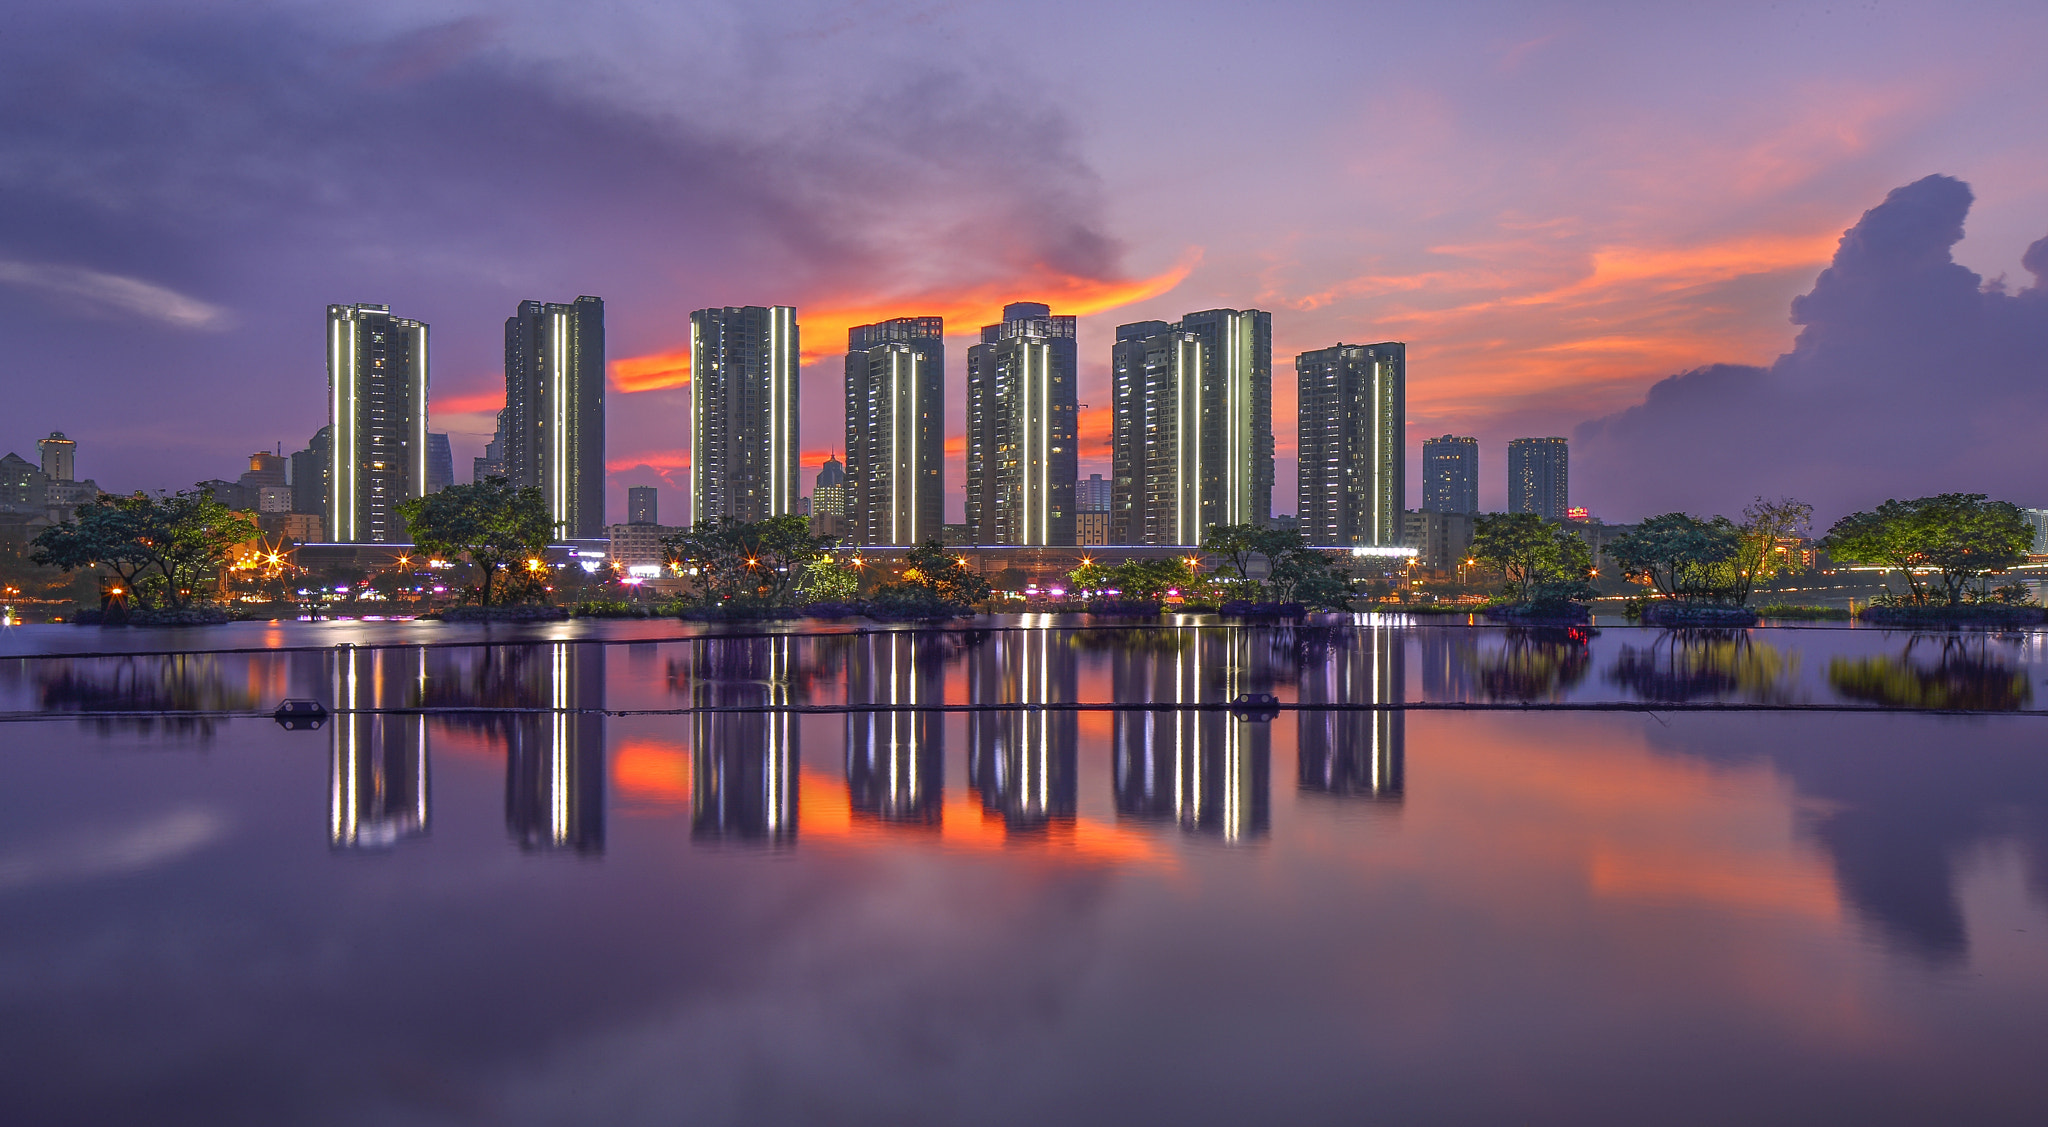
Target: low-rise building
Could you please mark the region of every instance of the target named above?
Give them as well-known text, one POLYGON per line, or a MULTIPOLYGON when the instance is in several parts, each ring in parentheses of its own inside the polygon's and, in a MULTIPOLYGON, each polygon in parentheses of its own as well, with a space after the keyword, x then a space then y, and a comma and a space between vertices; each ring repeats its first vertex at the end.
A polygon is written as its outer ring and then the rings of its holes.
POLYGON ((663 538, 676 533, 678 529, 651 523, 610 524, 607 529, 609 540, 608 558, 610 562, 626 567, 660 565, 666 560, 663 538))
POLYGON ((1410 510, 1404 514, 1404 543, 1417 551, 1416 566, 1422 571, 1440 574, 1455 573, 1470 550, 1475 530, 1475 515, 1467 513, 1410 510))

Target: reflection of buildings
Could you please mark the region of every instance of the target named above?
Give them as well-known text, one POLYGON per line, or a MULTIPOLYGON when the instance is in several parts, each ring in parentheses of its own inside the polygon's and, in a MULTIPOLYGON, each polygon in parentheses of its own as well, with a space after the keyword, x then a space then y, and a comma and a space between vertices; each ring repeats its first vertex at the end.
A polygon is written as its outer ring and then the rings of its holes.
POLYGON ((1423 700, 1433 702, 1462 701, 1471 699, 1473 691, 1472 669, 1479 663, 1473 630, 1453 627, 1427 626, 1415 631, 1421 664, 1420 687, 1423 700))
MULTIPOLYGON (((1077 808, 1077 715, 1073 712, 1026 708, 968 714, 969 783, 979 792, 985 813, 1000 814, 1011 832, 1040 830, 1055 822, 1073 822, 1077 808)), ((1047 630, 997 634, 972 651, 967 661, 969 698, 975 703, 1038 703, 1075 701, 1078 671, 1066 638, 1047 630)))
POLYGON ((1302 790, 1399 802, 1404 794, 1404 714, 1397 709, 1320 710, 1312 706, 1323 703, 1355 705, 1403 703, 1405 690, 1404 641, 1402 634, 1385 626, 1334 633, 1321 660, 1305 663, 1301 674, 1298 749, 1299 785, 1302 790))
MULTIPOLYGON (((855 813, 893 822, 938 825, 943 801, 943 714, 921 709, 917 711, 855 712, 847 714, 846 767, 850 806, 855 813)), ((929 642, 909 633, 871 633, 856 639, 848 664, 848 702, 914 706, 942 704, 944 668, 940 653, 920 653, 929 642)))
POLYGON ((506 819, 508 832, 523 849, 566 849, 585 854, 602 853, 605 843, 605 717, 601 711, 574 711, 604 707, 604 646, 558 642, 534 648, 547 659, 540 676, 541 703, 552 711, 518 717, 511 725, 507 744, 506 819))
POLYGON ((415 648, 363 650, 348 648, 336 650, 332 696, 337 710, 331 721, 330 808, 330 843, 337 848, 388 847, 405 837, 426 832, 428 821, 428 749, 424 718, 419 714, 360 713, 358 709, 417 707, 424 676, 424 650, 415 648))
MULTIPOLYGON (((788 711, 766 712, 696 712, 691 719, 693 838, 793 845, 797 834, 799 749, 796 716, 788 711)), ((690 700, 693 707, 789 705, 794 638, 704 638, 692 643, 688 676, 690 700)))
MULTIPOLYGON (((1162 710, 1118 712, 1113 718, 1114 780, 1119 817, 1177 822, 1184 831, 1217 836, 1229 841, 1263 836, 1270 830, 1270 722, 1243 720, 1224 710, 1162 710)), ((1226 703, 1245 692, 1271 692, 1272 679, 1264 648, 1254 644, 1253 633, 1237 627, 1173 635, 1168 649, 1124 648, 1112 656, 1114 699, 1124 703, 1143 701, 1178 704, 1226 703)))

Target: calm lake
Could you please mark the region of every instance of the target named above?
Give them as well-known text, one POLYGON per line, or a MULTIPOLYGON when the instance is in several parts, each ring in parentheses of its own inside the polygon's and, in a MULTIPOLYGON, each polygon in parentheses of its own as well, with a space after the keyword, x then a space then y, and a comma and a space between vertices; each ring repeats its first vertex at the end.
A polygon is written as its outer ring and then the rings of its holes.
POLYGON ((245 624, 193 632, 28 626, 0 636, 0 1119, 10 1124, 1540 1123, 2048 1123, 2048 632, 1945 636, 1827 626, 1684 634, 1625 626, 1529 631, 1363 615, 1309 627, 1111 627, 1011 616, 931 632, 826 624, 716 634, 666 621, 494 627, 395 622, 245 624), (287 697, 339 709, 318 726, 289 730, 267 714, 287 697))

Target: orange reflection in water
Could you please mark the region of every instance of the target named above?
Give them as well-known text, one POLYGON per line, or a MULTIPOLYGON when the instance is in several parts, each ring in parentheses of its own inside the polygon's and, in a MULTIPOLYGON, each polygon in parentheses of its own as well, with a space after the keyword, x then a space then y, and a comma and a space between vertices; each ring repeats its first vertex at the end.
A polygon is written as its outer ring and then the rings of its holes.
POLYGON ((643 738, 626 739, 614 750, 612 760, 612 780, 617 793, 622 800, 666 807, 687 807, 691 801, 692 762, 689 752, 678 742, 666 742, 643 738))
MULTIPOLYGON (((1767 1016, 1790 1036, 1859 1045, 1896 1042, 1904 1033, 1869 994, 1856 962, 1835 957, 1845 929, 1854 929, 1826 855, 1801 829, 1794 786, 1766 763, 1718 764, 1650 746, 1641 719, 1465 715, 1408 717, 1406 794, 1397 818, 1378 821, 1368 834, 1354 821, 1315 816, 1312 805, 1298 804, 1280 841, 1335 859, 1366 888, 1426 888, 1433 901, 1471 915, 1474 935, 1513 935, 1526 952, 1544 952, 1540 973, 1568 977, 1595 967, 1612 1006, 1649 1015, 1713 998, 1728 1009, 1767 1016)), ((1424 983, 1460 957, 1453 942, 1449 956, 1420 945, 1397 952, 1424 983)), ((1431 1011, 1442 1001, 1420 993, 1397 1004, 1431 1011)))
POLYGON ((805 768, 799 793, 799 839, 824 839, 843 846, 884 846, 920 838, 929 839, 935 829, 942 848, 1023 854, 1081 863, 1174 867, 1174 858, 1149 836, 1086 818, 1054 823, 1038 834, 1010 835, 1001 816, 985 812, 978 801, 967 793, 947 793, 937 826, 920 823, 898 823, 856 815, 848 799, 845 779, 825 771, 805 768))

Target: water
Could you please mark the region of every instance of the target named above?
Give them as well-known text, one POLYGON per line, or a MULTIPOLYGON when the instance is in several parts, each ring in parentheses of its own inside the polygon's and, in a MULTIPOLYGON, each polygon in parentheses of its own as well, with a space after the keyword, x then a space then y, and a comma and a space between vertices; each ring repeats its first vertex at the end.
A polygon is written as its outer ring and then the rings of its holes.
POLYGON ((279 652, 0 659, 0 1101, 7 1123, 1197 1123, 1377 1121, 1447 1123, 2040 1123, 2048 1113, 2048 775, 2042 634, 1960 639, 1834 628, 1682 636, 1629 628, 1537 632, 1364 620, 1327 629, 882 631, 681 639, 673 622, 457 628, 398 623, 264 625, 178 633, 38 627, 0 637, 9 654, 203 645, 279 652), (1096 712, 962 705, 1069 702, 1215 706, 1246 692, 1278 696, 1278 715, 1198 707, 1096 712), (296 732, 259 715, 289 696, 363 709, 296 732), (1331 703, 1488 705, 1472 709, 1316 710, 1331 703))

